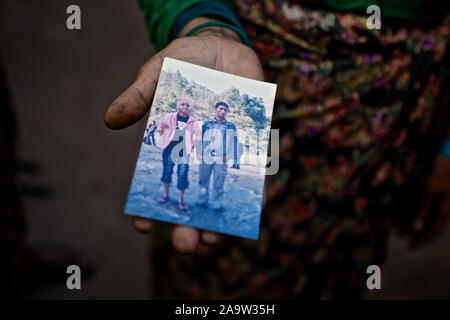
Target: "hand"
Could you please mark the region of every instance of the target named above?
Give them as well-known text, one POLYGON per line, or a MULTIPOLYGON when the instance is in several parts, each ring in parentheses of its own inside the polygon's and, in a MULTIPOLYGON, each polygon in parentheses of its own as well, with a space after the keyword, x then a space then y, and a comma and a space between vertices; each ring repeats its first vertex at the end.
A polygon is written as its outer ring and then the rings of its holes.
MULTIPOLYGON (((259 59, 253 50, 240 42, 239 36, 229 29, 217 27, 211 27, 200 30, 191 37, 179 38, 173 41, 164 49, 156 54, 143 65, 138 73, 136 81, 113 102, 106 112, 104 119, 106 126, 112 129, 121 129, 133 124, 143 117, 151 105, 164 58, 169 57, 213 69, 253 79, 258 80, 264 80, 259 59)), ((219 234, 207 231, 200 231, 191 227, 183 226, 175 226, 172 233, 172 242, 176 250, 182 253, 193 253, 200 240, 204 243, 209 245, 217 243, 221 238, 219 234)), ((134 226, 138 231, 146 233, 152 229, 153 224, 151 220, 133 216, 134 226)), ((183 35, 198 24, 214 20, 207 18, 196 18, 187 24, 179 34, 183 35)))

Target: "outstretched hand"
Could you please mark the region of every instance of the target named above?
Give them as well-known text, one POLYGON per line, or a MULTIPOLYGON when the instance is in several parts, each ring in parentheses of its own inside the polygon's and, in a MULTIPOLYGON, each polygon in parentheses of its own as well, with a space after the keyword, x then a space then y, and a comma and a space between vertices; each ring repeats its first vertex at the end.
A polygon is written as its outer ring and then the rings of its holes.
MULTIPOLYGON (((117 98, 112 103, 107 110, 104 119, 106 126, 112 129, 121 129, 132 125, 144 116, 151 106, 164 58, 169 57, 224 72, 257 80, 263 80, 263 74, 259 59, 253 50, 240 42, 238 35, 231 30, 218 27, 211 27, 200 30, 192 36, 174 40, 164 49, 156 54, 141 67, 134 83, 117 98)), ((192 253, 200 241, 211 246, 221 240, 221 235, 213 232, 201 231, 191 227, 178 225, 173 228, 172 241, 174 248, 181 253, 192 253)), ((139 217, 133 217, 134 226, 136 230, 146 233, 152 229, 153 225, 152 220, 139 217)), ((196 18, 186 25, 180 34, 184 35, 190 29, 201 23, 213 20, 206 18, 196 18)))

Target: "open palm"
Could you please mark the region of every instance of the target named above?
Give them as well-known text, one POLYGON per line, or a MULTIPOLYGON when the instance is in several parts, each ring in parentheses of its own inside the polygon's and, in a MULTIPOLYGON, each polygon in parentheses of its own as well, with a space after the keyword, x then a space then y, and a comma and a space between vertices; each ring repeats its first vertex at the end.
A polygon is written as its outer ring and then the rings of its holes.
MULTIPOLYGON (((106 112, 104 119, 106 126, 112 129, 121 129, 132 125, 145 115, 151 106, 164 58, 168 57, 224 72, 257 80, 263 80, 263 74, 258 57, 253 50, 237 41, 216 35, 205 35, 201 35, 175 39, 167 47, 148 60, 139 70, 136 81, 113 102, 106 112)), ((220 235, 212 232, 204 231, 200 232, 193 228, 185 226, 175 226, 172 235, 172 241, 175 248, 179 251, 185 253, 193 252, 200 240, 206 244, 214 244, 220 239, 220 235)), ((149 232, 153 225, 151 220, 133 216, 134 225, 137 230, 143 232, 149 232)))

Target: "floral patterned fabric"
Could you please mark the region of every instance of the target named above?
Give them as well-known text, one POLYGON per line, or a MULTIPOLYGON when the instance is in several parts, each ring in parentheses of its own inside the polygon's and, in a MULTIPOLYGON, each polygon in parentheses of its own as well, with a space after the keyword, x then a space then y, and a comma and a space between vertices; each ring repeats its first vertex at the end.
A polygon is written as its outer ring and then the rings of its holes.
POLYGON ((174 253, 169 240, 169 226, 157 228, 151 241, 154 272, 155 298, 328 298, 359 297, 366 284, 366 267, 372 264, 382 264, 386 253, 386 242, 389 232, 395 228, 406 234, 413 226, 415 201, 404 202, 404 198, 419 193, 430 163, 436 152, 444 124, 449 122, 446 96, 448 69, 447 51, 450 33, 449 16, 429 25, 383 24, 381 30, 369 30, 366 26, 367 16, 344 12, 331 12, 296 1, 265 1, 235 0, 237 12, 262 62, 267 81, 279 84, 272 128, 280 129, 280 172, 266 180, 268 202, 262 214, 260 237, 258 241, 229 237, 217 247, 202 246, 192 257, 174 253))

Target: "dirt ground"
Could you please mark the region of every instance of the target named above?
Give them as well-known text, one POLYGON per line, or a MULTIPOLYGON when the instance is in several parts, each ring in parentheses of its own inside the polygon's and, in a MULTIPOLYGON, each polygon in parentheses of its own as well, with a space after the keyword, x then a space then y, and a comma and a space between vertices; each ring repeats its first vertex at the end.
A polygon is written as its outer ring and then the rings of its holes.
MULTIPOLYGON (((174 202, 177 198, 176 184, 177 180, 176 165, 172 177, 172 183, 169 195, 170 199, 169 203, 162 205, 157 201, 163 194, 163 185, 160 180, 162 172, 162 149, 152 145, 143 144, 141 149, 126 208, 126 212, 136 215, 140 215, 174 223, 182 223, 202 229, 206 229, 253 239, 257 239, 258 233, 262 199, 262 188, 264 181, 264 177, 255 166, 246 165, 242 164, 240 170, 228 168, 224 188, 223 205, 224 211, 219 213, 213 212, 210 208, 202 209, 197 206, 200 192, 199 177, 199 164, 193 163, 189 165, 188 178, 189 186, 185 191, 184 201, 189 209, 185 212, 179 212, 174 202)), ((210 179, 210 200, 212 195, 213 177, 210 179)))

